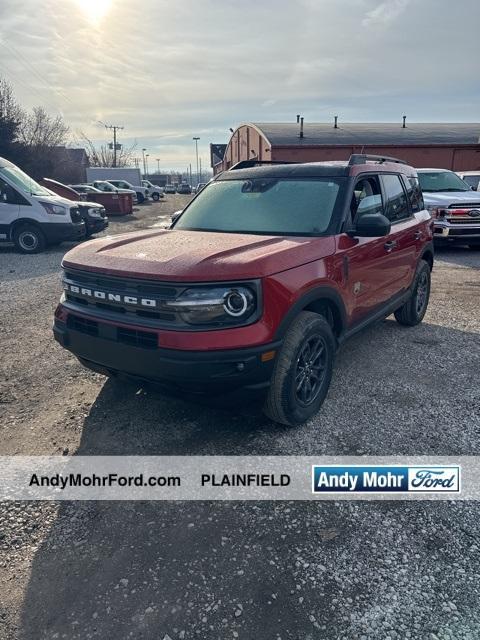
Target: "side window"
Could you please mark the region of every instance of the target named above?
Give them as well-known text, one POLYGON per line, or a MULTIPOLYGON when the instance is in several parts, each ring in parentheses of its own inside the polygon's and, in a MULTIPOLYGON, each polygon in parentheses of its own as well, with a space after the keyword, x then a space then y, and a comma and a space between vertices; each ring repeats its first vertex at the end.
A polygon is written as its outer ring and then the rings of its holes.
POLYGON ((422 191, 417 177, 410 177, 404 176, 404 181, 407 191, 408 196, 410 201, 412 213, 415 213, 424 210, 424 204, 422 191))
POLYGON ((394 223, 410 217, 410 213, 406 194, 399 176, 398 175, 384 174, 382 178, 386 196, 386 210, 385 214, 390 221, 394 223))
POLYGON ((355 186, 351 204, 351 211, 352 221, 355 221, 360 215, 368 214, 383 213, 383 205, 379 181, 377 176, 367 176, 359 179, 355 186))
POLYGON ((19 192, 8 184, 4 180, 0 179, 0 204, 4 204, 25 205, 29 206, 30 204, 19 192))

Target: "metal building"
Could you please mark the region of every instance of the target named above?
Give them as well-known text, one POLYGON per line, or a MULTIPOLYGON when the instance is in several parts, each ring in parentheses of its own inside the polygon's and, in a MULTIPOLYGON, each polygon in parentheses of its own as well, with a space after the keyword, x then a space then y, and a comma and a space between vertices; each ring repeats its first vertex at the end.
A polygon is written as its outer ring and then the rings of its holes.
POLYGON ((480 123, 474 123, 371 123, 353 124, 333 122, 329 123, 309 123, 302 120, 296 123, 248 123, 240 125, 232 134, 221 160, 217 155, 212 163, 214 173, 227 169, 238 161, 250 159, 302 162, 338 160, 345 160, 353 153, 365 153, 396 156, 416 167, 432 167, 459 170, 480 170, 480 123))

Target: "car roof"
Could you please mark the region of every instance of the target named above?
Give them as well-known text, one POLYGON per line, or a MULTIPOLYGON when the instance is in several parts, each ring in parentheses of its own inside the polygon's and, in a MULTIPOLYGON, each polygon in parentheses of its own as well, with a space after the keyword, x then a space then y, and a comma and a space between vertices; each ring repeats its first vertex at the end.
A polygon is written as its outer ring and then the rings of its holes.
POLYGON ((457 173, 461 175, 467 175, 465 176, 472 175, 480 175, 480 168, 479 170, 473 171, 458 171, 457 173))
POLYGON ((418 173, 427 172, 454 172, 450 170, 443 168, 418 168, 417 171, 418 173))
POLYGON ((369 161, 357 164, 351 164, 347 161, 332 161, 328 162, 292 163, 267 164, 245 168, 231 169, 219 174, 216 180, 238 180, 252 178, 282 178, 330 177, 346 177, 375 172, 402 173, 409 175, 415 174, 415 169, 406 164, 391 162, 382 162, 369 161))

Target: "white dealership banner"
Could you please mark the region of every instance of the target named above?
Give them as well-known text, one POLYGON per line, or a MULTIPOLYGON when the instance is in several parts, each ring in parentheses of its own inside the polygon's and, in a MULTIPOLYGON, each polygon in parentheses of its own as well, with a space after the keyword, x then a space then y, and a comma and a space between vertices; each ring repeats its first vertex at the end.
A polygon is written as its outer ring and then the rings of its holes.
POLYGON ((480 457, 367 457, 283 456, 14 456, 2 456, 0 460, 0 500, 278 500, 480 500, 480 457))

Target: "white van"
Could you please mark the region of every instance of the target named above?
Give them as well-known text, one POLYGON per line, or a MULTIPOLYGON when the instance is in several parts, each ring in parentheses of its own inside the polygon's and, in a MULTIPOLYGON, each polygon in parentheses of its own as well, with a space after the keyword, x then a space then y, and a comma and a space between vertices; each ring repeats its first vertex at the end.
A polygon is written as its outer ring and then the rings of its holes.
POLYGON ((84 238, 86 233, 85 224, 78 208, 74 202, 55 195, 50 191, 36 182, 12 163, 0 157, 0 242, 13 242, 18 250, 24 253, 37 253, 45 249, 48 244, 57 244, 69 240, 80 240, 84 238))

